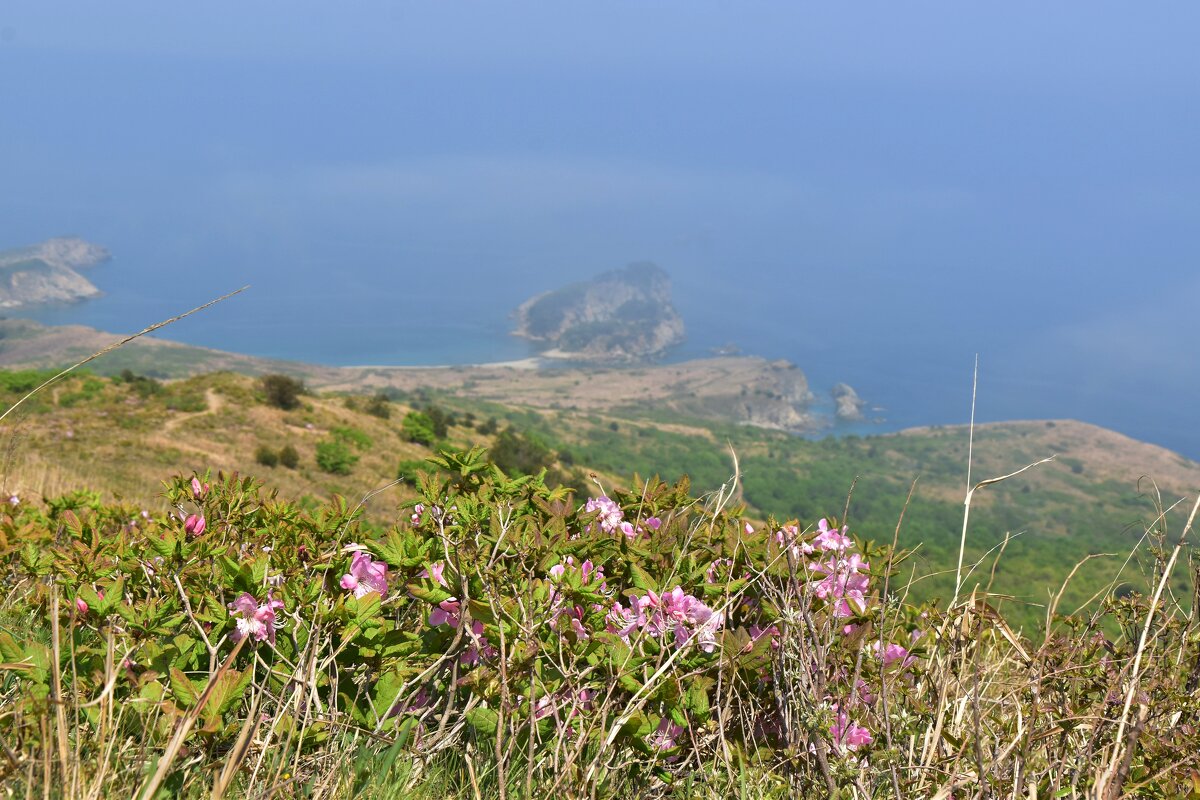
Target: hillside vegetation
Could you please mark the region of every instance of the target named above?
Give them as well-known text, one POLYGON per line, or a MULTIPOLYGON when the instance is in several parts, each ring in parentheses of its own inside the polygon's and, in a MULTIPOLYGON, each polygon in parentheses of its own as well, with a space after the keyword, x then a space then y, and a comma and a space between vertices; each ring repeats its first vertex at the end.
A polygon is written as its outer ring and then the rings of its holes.
MULTIPOLYGON (((552 485, 567 483, 582 498, 640 477, 687 478, 701 491, 712 491, 732 480, 735 453, 740 467, 739 497, 754 520, 809 520, 844 513, 865 538, 890 544, 903 511, 898 544, 914 553, 909 563, 912 598, 924 602, 948 596, 954 588, 966 479, 968 433, 963 427, 920 430, 885 436, 806 440, 785 434, 630 407, 601 413, 522 407, 418 391, 365 394, 305 393, 288 410, 269 404, 259 379, 219 372, 164 384, 127 373, 129 378, 77 377, 59 384, 0 429, 7 446, 2 489, 32 499, 85 490, 162 511, 161 478, 174 471, 258 475, 284 498, 313 505, 335 494, 364 504, 368 520, 392 522, 397 505, 414 497, 416 477, 440 448, 484 446, 512 473, 550 467, 552 485), (418 411, 434 407, 444 430, 414 433, 412 423, 418 411), (296 464, 288 468, 277 459, 284 447, 295 451, 296 464)), ((1151 571, 1144 556, 1125 561, 1141 539, 1177 522, 1183 510, 1173 505, 1200 484, 1200 465, 1161 449, 1080 422, 1051 421, 984 425, 975 431, 974 480, 1002 475, 1053 454, 1056 460, 975 494, 966 553, 968 566, 982 559, 971 580, 990 585, 998 608, 1015 627, 1034 630, 1045 625, 1047 603, 1076 565, 1093 555, 1075 574, 1063 593, 1061 606, 1073 611, 1103 591, 1145 591, 1151 571)), ((9 403, 33 386, 38 373, 7 373, 3 386, 9 403)), ((1181 573, 1174 587, 1188 604, 1181 573)))
MULTIPOLYGON (((1197 506, 1178 504, 1200 473, 1193 462, 1090 426, 1058 421, 981 426, 973 441, 973 480, 1005 474, 1056 453, 1057 459, 976 491, 965 551, 959 553, 968 431, 952 428, 813 442, 778 432, 671 415, 644 405, 586 410, 523 407, 432 392, 314 393, 290 375, 207 374, 165 383, 127 370, 116 376, 76 375, 31 398, 0 430, 7 442, 0 552, 7 590, 0 604, 0 782, 21 794, 57 797, 514 797, 624 798, 943 797, 1200 797, 1195 743, 1200 717, 1200 569, 1187 544, 1197 506)), ((10 406, 49 374, 0 372, 0 399, 10 406)))

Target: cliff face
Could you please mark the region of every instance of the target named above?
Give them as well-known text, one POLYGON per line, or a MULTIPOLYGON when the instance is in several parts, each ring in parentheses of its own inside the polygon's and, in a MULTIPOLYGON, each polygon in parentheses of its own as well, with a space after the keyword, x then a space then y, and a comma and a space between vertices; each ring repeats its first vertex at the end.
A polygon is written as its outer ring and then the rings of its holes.
POLYGON ((679 392, 672 404, 677 410, 706 418, 723 419, 758 427, 796 432, 808 432, 822 429, 828 424, 809 408, 813 399, 805 374, 795 365, 785 360, 766 362, 757 358, 734 358, 712 359, 710 363, 728 365, 730 379, 711 386, 679 392))
POLYGON ((591 281, 577 283, 533 297, 521 305, 514 314, 516 322, 514 334, 550 347, 546 355, 566 357, 576 360, 610 363, 633 363, 655 358, 684 340, 684 322, 671 304, 669 276, 654 264, 642 263, 604 273, 591 281))
POLYGON ((107 260, 110 256, 106 249, 77 238, 65 237, 48 240, 38 245, 0 252, 0 307, 9 309, 44 303, 77 301, 99 295, 100 291, 88 280, 76 271, 107 260))

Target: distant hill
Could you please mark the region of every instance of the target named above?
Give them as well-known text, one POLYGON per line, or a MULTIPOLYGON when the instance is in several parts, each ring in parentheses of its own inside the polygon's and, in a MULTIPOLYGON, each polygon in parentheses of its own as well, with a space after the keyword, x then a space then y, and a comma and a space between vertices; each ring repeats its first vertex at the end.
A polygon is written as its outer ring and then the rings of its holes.
POLYGON ((100 291, 77 271, 108 260, 111 256, 105 248, 74 237, 54 238, 33 246, 0 251, 0 308, 13 309, 48 303, 74 302, 99 295, 100 291))
POLYGON ((548 349, 545 355, 583 361, 611 363, 637 363, 657 357, 684 340, 684 323, 671 303, 669 275, 652 263, 643 262, 601 274, 591 281, 579 282, 535 296, 521 305, 515 313, 517 335, 545 345, 548 349))

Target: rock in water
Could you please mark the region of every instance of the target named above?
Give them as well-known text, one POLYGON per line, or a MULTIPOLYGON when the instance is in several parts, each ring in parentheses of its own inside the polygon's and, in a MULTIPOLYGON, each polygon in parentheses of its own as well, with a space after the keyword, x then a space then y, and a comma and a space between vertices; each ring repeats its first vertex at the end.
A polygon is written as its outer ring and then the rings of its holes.
POLYGON ((600 363, 636 363, 653 359, 684 340, 684 323, 671 303, 669 275, 655 264, 642 262, 601 274, 591 281, 581 282, 535 296, 521 305, 515 312, 516 326, 514 334, 545 345, 546 355, 600 363))
POLYGON ((858 422, 864 419, 864 410, 866 403, 853 388, 844 383, 838 383, 833 386, 831 394, 836 406, 835 414, 838 419, 845 422, 858 422))
POLYGON ((48 240, 38 245, 0 252, 0 308, 10 309, 45 303, 60 302, 71 302, 97 296, 101 293, 92 283, 76 271, 108 260, 110 256, 106 249, 75 237, 63 237, 48 240))

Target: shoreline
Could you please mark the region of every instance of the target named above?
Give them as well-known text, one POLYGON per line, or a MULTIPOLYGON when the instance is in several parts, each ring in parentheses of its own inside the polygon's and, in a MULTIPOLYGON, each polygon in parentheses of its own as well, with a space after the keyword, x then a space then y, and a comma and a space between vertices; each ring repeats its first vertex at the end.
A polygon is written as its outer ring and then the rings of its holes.
POLYGON ((460 364, 404 365, 343 365, 336 368, 354 370, 404 370, 408 371, 427 370, 480 369, 487 368, 525 370, 537 370, 545 366, 545 359, 538 356, 532 356, 524 358, 504 361, 460 364))

